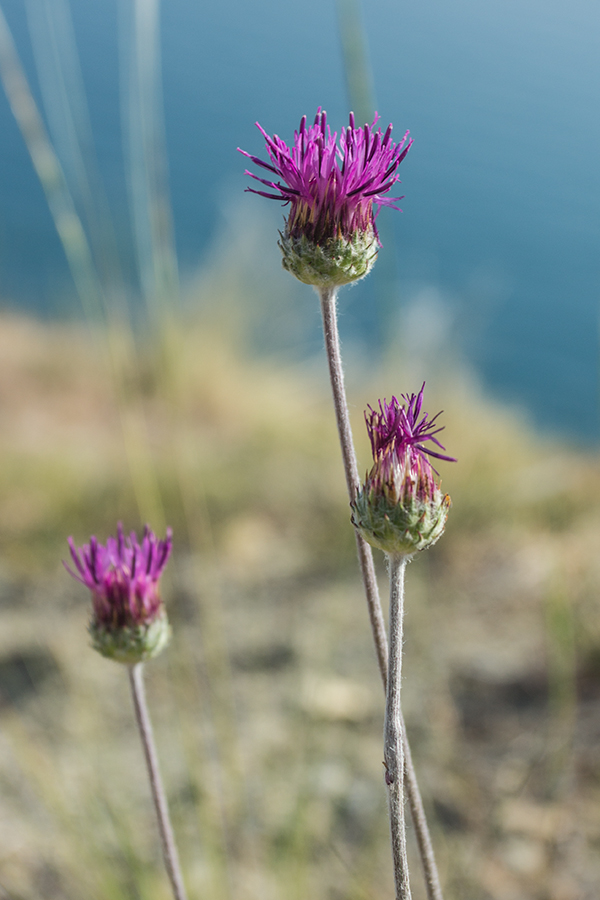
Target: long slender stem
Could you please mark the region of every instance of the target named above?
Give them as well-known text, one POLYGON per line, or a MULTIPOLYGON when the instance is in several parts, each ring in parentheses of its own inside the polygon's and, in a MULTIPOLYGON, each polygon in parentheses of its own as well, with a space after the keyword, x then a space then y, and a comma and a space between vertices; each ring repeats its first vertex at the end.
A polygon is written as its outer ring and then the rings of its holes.
POLYGON ((139 663, 128 668, 136 719, 140 733, 149 776, 152 795, 156 811, 165 865, 175 900, 188 900, 184 885, 165 794, 160 773, 154 737, 146 700, 143 676, 143 664, 139 663))
MULTIPOLYGON (((336 295, 338 290, 325 288, 318 291, 320 298, 327 357, 348 493, 351 502, 355 500, 359 487, 359 476, 347 405, 337 323, 336 295)), ((428 900, 443 900, 442 892, 431 840, 404 724, 402 730, 406 789, 425 878, 428 900)), ((385 625, 378 588, 372 551, 365 540, 355 531, 358 556, 378 663, 384 689, 387 690, 388 650, 385 625)))
MULTIPOLYGON (((359 488, 359 478, 346 397, 337 322, 336 289, 321 289, 320 295, 325 343, 338 430, 349 499, 352 503, 356 498, 359 488)), ((371 548, 358 532, 355 533, 360 567, 366 594, 368 609, 378 661, 381 676, 385 687, 387 675, 388 655, 385 624, 380 601, 375 570, 371 548)))
POLYGON ((404 577, 407 560, 406 556, 390 555, 388 559, 390 587, 389 628, 390 632, 388 676, 384 730, 384 759, 386 774, 395 883, 397 900, 411 900, 406 845, 406 831, 404 805, 404 770, 405 766, 403 742, 404 728, 401 709, 401 689, 404 603, 404 577))

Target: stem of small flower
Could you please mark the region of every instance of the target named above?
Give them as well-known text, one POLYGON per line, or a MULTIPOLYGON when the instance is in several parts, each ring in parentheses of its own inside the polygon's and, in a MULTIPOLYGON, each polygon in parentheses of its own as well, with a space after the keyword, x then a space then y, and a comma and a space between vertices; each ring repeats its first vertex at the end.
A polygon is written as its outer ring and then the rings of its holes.
POLYGON ((129 676, 136 718, 141 738, 148 771, 152 795, 156 811, 165 865, 175 900, 188 900, 184 885, 165 794, 160 773, 154 737, 146 700, 143 676, 143 664, 139 663, 129 667, 129 676))
POLYGON ((406 845, 406 832, 404 806, 404 775, 403 722, 401 708, 401 688, 404 602, 404 579, 407 557, 398 555, 388 555, 390 590, 389 626, 390 632, 388 674, 384 731, 384 750, 385 778, 387 786, 393 861, 396 892, 396 900, 411 900, 406 845))
MULTIPOLYGON (((355 500, 360 484, 347 404, 337 322, 336 289, 323 288, 318 291, 320 299, 327 357, 348 492, 351 503, 355 500)), ((402 729, 406 789, 425 879, 428 900, 443 900, 439 876, 423 805, 404 725, 402 729)), ((387 690, 388 664, 388 649, 385 625, 378 588, 372 551, 370 545, 355 531, 358 555, 376 653, 384 690, 387 690)))

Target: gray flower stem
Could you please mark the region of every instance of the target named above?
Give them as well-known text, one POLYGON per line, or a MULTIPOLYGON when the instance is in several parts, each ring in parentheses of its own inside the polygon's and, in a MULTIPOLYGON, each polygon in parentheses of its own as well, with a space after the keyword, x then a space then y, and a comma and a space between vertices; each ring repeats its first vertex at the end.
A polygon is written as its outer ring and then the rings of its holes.
MULTIPOLYGON (((327 358, 348 493, 351 503, 355 500, 360 484, 346 398, 337 323, 336 288, 322 288, 317 291, 320 299, 327 358)), ((404 724, 402 734, 404 762, 405 785, 425 879, 428 900, 443 900, 441 886, 429 831, 404 724)), ((358 556, 381 679, 387 691, 388 663, 388 649, 385 626, 371 548, 359 533, 355 531, 358 556)))
POLYGON ((406 831, 404 807, 404 774, 405 766, 403 740, 404 731, 401 707, 401 689, 404 603, 404 580, 407 557, 399 555, 388 555, 390 590, 389 628, 390 633, 388 674, 384 731, 384 760, 386 776, 395 885, 396 889, 396 900, 411 900, 406 843, 406 831))
POLYGON ((136 719, 140 734, 149 776, 151 790, 157 817, 165 866, 175 900, 187 900, 179 860, 168 809, 166 797, 160 773, 158 759, 146 699, 143 677, 143 664, 139 663, 129 667, 129 675, 136 719))
POLYGON ((443 900, 443 895, 424 807, 413 764, 411 751, 402 717, 402 732, 404 767, 404 783, 423 871, 428 900, 443 900))

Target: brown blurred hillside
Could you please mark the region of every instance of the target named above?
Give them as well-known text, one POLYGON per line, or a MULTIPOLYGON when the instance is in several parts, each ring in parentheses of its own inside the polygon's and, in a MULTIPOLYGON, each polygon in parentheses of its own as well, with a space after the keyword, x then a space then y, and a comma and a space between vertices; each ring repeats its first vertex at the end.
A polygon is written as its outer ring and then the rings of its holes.
MULTIPOLYGON (((93 654, 86 641, 87 596, 61 569, 69 534, 80 544, 93 533, 103 540, 121 518, 127 528, 174 526, 175 552, 165 590, 175 636, 169 651, 148 666, 149 697, 191 897, 213 900, 379 900, 393 895, 381 758, 383 700, 357 571, 324 359, 292 364, 253 357, 215 322, 190 322, 153 343, 115 328, 110 341, 77 325, 50 325, 3 314, 0 333, 0 896, 18 900, 157 900, 168 897, 123 670, 93 654)), ((437 371, 427 383, 427 410, 443 409, 444 442, 459 463, 440 463, 442 481, 454 500, 446 534, 434 548, 413 561, 408 574, 405 695, 407 725, 449 900, 596 900, 600 881, 600 602, 600 466, 597 457, 533 434, 523 416, 486 401, 470 377, 455 369, 437 371)), ((360 360, 347 359, 348 383, 361 469, 369 464, 361 410, 381 396, 416 390, 391 354, 378 373, 367 376, 360 360)), ((424 898, 413 846, 414 898, 424 898)), ((381 594, 387 592, 381 559, 381 594)))

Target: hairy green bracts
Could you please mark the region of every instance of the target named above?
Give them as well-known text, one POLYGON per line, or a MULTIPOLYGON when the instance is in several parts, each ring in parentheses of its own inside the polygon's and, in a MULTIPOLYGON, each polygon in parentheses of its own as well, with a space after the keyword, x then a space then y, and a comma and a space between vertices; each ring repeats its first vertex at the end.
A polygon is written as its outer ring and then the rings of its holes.
POLYGON ((302 282, 320 288, 336 287, 359 280, 369 273, 376 260, 378 252, 378 242, 374 231, 370 229, 365 232, 357 231, 349 238, 330 238, 318 244, 313 242, 305 236, 295 237, 282 233, 279 245, 283 255, 282 263, 284 268, 302 282))
POLYGON ((128 665, 134 665, 157 656, 169 643, 171 636, 171 630, 166 614, 163 614, 145 624, 123 626, 113 629, 93 619, 89 626, 92 647, 102 655, 117 662, 128 665))
POLYGON ((385 492, 381 493, 371 487, 368 482, 358 494, 356 500, 352 505, 352 521, 354 525, 368 543, 386 553, 394 555, 411 555, 432 546, 443 533, 451 503, 449 495, 445 494, 436 486, 429 498, 423 499, 407 494, 399 501, 385 492))

